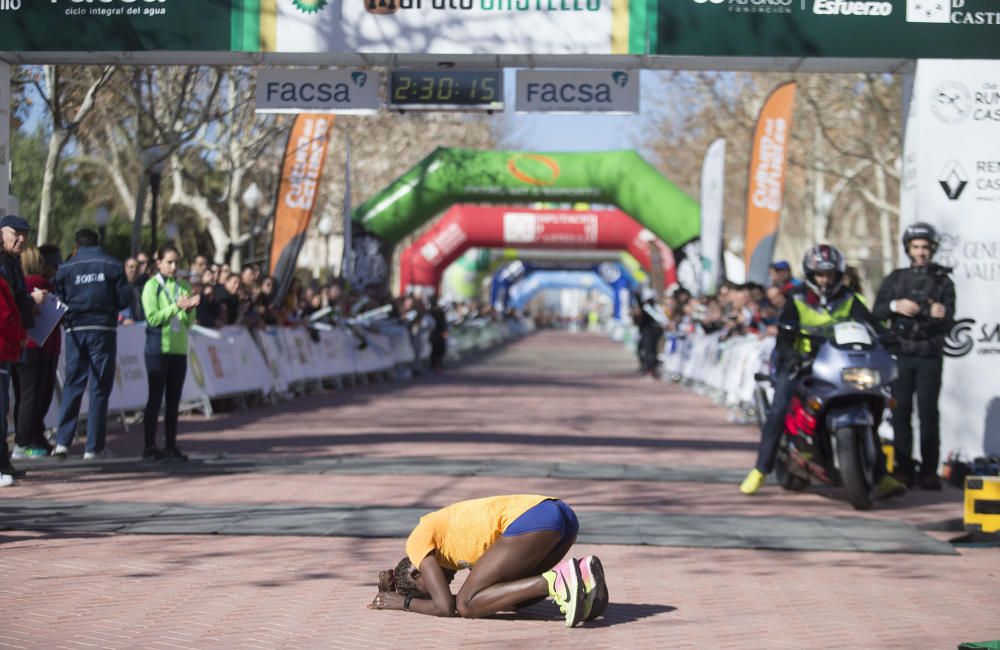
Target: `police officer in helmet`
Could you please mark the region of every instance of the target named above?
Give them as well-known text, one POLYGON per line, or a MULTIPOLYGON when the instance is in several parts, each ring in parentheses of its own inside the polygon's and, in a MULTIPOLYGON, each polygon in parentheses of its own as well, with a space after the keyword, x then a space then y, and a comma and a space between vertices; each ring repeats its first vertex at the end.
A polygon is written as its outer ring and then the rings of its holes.
MULTIPOLYGON (((861 297, 844 285, 846 264, 843 254, 831 245, 815 245, 808 250, 803 259, 804 285, 793 288, 779 318, 780 327, 773 359, 775 370, 774 397, 763 428, 756 464, 739 487, 741 492, 750 496, 757 492, 774 465, 786 415, 791 403, 796 384, 795 373, 804 357, 812 352, 807 338, 797 336, 801 326, 818 327, 845 321, 857 321, 869 324, 879 332, 882 327, 865 305, 861 297)), ((876 461, 876 494, 883 498, 905 493, 905 486, 880 470, 885 463, 876 461)))
POLYGON ((937 474, 940 443, 938 401, 941 385, 945 337, 952 325, 955 311, 955 287, 949 276, 951 269, 931 262, 939 243, 935 227, 918 221, 905 229, 902 238, 904 249, 911 262, 909 267, 895 270, 884 280, 878 292, 873 312, 876 317, 889 323, 898 340, 897 349, 899 375, 892 388, 897 405, 893 413, 895 474, 898 479, 912 485, 918 482, 924 489, 941 490, 941 482, 937 474), (914 473, 912 416, 914 392, 916 393, 920 425, 920 442, 921 458, 919 476, 914 473))

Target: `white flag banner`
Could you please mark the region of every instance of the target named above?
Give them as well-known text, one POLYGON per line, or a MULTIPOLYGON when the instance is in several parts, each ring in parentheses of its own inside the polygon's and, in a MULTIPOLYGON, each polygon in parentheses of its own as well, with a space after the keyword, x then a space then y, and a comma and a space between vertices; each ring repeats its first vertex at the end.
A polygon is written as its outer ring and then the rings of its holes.
POLYGON ((721 264, 723 229, 725 159, 726 140, 721 138, 711 143, 706 152, 703 162, 701 177, 700 198, 701 219, 700 236, 701 264, 700 290, 704 294, 711 295, 715 293, 721 273, 721 264))
POLYGON ((939 230, 941 242, 935 261, 951 268, 957 296, 956 323, 947 341, 941 397, 941 456, 960 451, 968 458, 988 453, 1000 454, 1000 351, 1000 145, 1000 61, 920 60, 918 65, 907 123, 901 202, 901 229, 916 221, 926 221, 939 230))

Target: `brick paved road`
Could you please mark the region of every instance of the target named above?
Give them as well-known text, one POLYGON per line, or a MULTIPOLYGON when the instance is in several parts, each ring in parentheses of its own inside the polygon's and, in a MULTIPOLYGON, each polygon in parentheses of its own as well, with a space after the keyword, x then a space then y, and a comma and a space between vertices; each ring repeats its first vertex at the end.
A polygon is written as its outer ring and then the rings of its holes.
MULTIPOLYGON (((77 531, 0 531, 0 647, 52 648, 125 647, 469 647, 750 648, 949 648, 961 641, 1000 638, 1000 553, 995 549, 962 549, 950 556, 653 547, 634 544, 580 545, 576 553, 598 552, 605 561, 613 600, 606 620, 592 629, 565 630, 549 605, 535 606, 524 620, 507 617, 486 621, 443 620, 366 610, 377 570, 396 562, 403 540, 265 535, 115 535, 77 531)), ((178 471, 126 462, 82 469, 41 465, 17 486, 0 492, 0 507, 44 502, 136 504, 179 503, 199 507, 365 505, 431 509, 454 500, 498 492, 533 491, 561 496, 590 518, 603 512, 698 516, 799 517, 837 526, 844 517, 903 522, 924 528, 938 540, 958 536, 947 530, 961 514, 960 492, 916 493, 866 514, 853 512, 834 489, 789 495, 770 485, 758 498, 743 498, 728 481, 752 463, 755 431, 727 422, 726 414, 704 398, 633 376, 633 361, 617 346, 596 336, 542 333, 444 376, 309 397, 274 407, 209 420, 189 419, 181 425, 185 448, 203 462, 178 471), (611 475, 625 466, 650 468, 640 480, 595 480, 588 471, 611 475), (493 467, 485 475, 435 470, 447 459, 493 467), (333 471, 338 458, 371 463, 370 474, 333 471), (559 463, 570 469, 553 473, 549 468, 559 463)), ((110 438, 119 456, 138 453, 137 432, 110 438)))

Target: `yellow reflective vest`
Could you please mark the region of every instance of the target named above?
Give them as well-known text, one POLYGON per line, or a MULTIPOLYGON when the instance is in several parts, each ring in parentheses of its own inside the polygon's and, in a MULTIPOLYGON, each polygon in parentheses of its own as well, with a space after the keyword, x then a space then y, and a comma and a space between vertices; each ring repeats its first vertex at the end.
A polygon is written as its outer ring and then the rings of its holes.
MULTIPOLYGON (((811 305, 805 301, 805 294, 796 293, 792 295, 794 304, 799 320, 800 332, 804 333, 813 330, 849 320, 855 300, 863 300, 857 293, 852 293, 832 306, 811 305)), ((795 343, 795 350, 802 354, 808 354, 812 351, 811 340, 805 336, 799 336, 795 343)))

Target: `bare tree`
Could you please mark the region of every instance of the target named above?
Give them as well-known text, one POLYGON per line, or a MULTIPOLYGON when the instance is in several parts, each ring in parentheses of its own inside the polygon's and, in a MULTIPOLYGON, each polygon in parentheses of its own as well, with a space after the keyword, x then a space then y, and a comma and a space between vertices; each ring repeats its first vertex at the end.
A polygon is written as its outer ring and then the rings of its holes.
POLYGON ((114 66, 107 66, 97 71, 92 68, 75 66, 67 69, 61 66, 45 65, 43 74, 44 82, 35 81, 34 85, 45 103, 52 121, 52 130, 50 135, 40 198, 38 229, 38 242, 47 242, 52 209, 52 193, 61 155, 68 142, 94 107, 97 94, 111 78, 115 71, 114 66))

